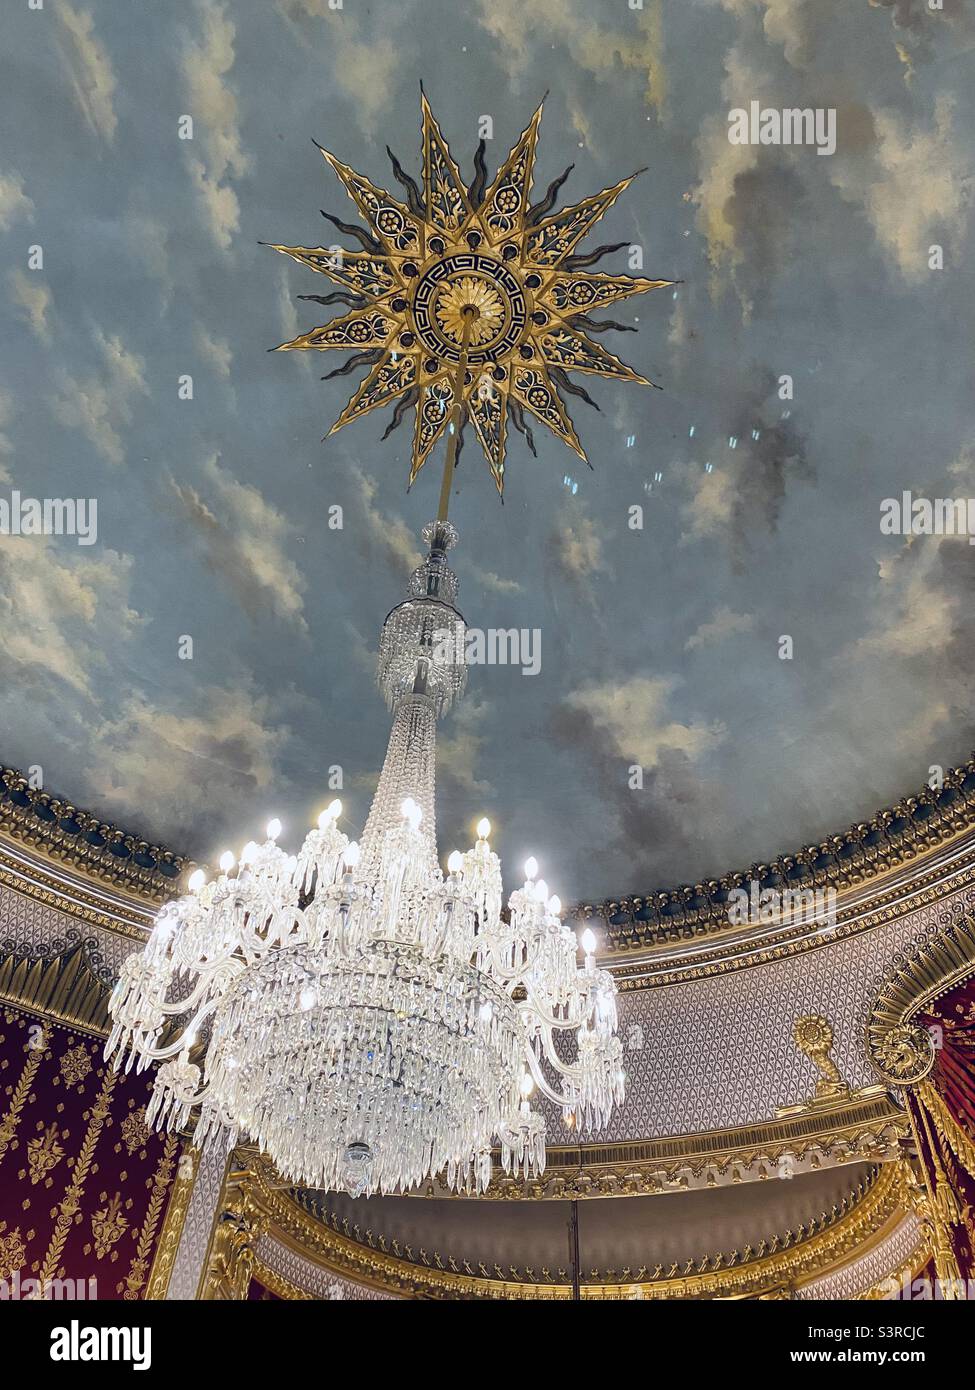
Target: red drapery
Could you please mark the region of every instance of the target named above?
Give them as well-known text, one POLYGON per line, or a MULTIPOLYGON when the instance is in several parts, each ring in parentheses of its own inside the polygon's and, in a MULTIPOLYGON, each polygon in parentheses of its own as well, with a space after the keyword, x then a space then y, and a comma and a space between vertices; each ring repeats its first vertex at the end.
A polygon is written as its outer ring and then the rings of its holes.
POLYGON ((143 1298, 178 1160, 177 1136, 151 1134, 144 1120, 153 1074, 117 1074, 102 1061, 102 1041, 8 1006, 0 1009, 0 1299, 46 1296, 129 1300, 143 1298), (60 1287, 68 1279, 74 1292, 60 1287))
POLYGON ((947 1237, 958 1277, 975 1281, 975 977, 946 994, 918 1021, 930 1031, 936 1046, 936 1061, 930 1076, 909 1094, 908 1103, 929 1185, 934 1197, 936 1214, 947 1237))

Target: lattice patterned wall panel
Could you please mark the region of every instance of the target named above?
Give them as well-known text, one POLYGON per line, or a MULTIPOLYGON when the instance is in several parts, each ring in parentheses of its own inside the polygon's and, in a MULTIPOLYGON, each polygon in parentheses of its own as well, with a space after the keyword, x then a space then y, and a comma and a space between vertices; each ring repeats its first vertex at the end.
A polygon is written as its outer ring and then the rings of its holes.
MULTIPOLYGON (((818 1073, 792 1041, 793 1022, 801 1014, 823 1014, 833 1026, 835 1057, 844 1080, 853 1087, 876 1083, 863 1047, 866 1014, 879 982, 899 951, 972 906, 974 894, 969 889, 890 924, 785 960, 699 981, 632 991, 622 995, 620 1035, 624 1044, 628 1095, 624 1106, 594 1139, 607 1142, 701 1132, 771 1119, 778 1106, 803 1102, 813 1094, 818 1073)), ((566 1143, 566 1130, 553 1107, 547 1107, 551 1143, 566 1143)))

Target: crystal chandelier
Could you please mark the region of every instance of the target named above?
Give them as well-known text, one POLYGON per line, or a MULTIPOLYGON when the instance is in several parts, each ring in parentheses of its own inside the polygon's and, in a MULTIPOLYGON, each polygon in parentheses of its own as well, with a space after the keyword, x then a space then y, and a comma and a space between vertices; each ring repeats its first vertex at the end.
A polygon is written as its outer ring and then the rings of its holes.
POLYGON ((126 1068, 160 1062, 147 1118, 158 1126, 183 1127, 198 1106, 194 1143, 204 1148, 248 1138, 271 1156, 283 1178, 297 1184, 362 1193, 406 1190, 437 1174, 453 1189, 485 1190, 497 1144, 505 1172, 541 1175, 545 1166, 545 1122, 529 1098, 537 1089, 582 1133, 602 1125, 624 1093, 614 978, 594 963, 595 937, 587 927, 580 942, 529 858, 524 881, 502 913, 502 872, 483 819, 473 849, 450 854, 445 875, 438 864, 434 825, 435 722, 464 691, 463 643, 444 644, 441 633, 464 623, 455 605, 457 580, 445 557, 457 538, 451 523, 439 520, 424 529, 429 555, 412 575, 409 596, 386 617, 379 648, 379 685, 394 715, 388 749, 361 843, 351 842, 338 826, 342 805, 334 800, 294 856, 279 848, 280 822, 269 823, 266 842, 225 857, 213 882, 196 870, 189 894, 161 909, 145 949, 126 960, 110 1002, 114 1024, 105 1052, 126 1068), (203 1065, 190 1058, 199 1042, 203 1065))
POLYGON ((458 537, 446 514, 463 429, 472 424, 500 493, 503 489, 509 421, 533 445, 526 412, 585 458, 559 388, 589 399, 567 372, 646 381, 586 334, 622 325, 589 320, 587 313, 671 282, 586 272, 611 246, 580 256, 575 249, 630 183, 630 178, 550 215, 563 174, 535 206, 530 199, 541 106, 488 187, 480 148, 474 181, 466 186, 424 96, 422 104, 422 189, 393 158, 394 175, 407 191, 407 205, 322 150, 370 230, 364 231, 327 217, 361 244, 360 252, 278 245, 277 249, 340 286, 319 303, 345 302, 352 311, 281 346, 282 350, 356 350, 344 367, 371 366, 333 430, 395 401, 392 430, 411 403, 417 406, 410 483, 446 430, 448 438, 437 520, 423 530, 428 556, 412 575, 408 597, 387 615, 379 644, 378 683, 393 716, 387 754, 360 844, 339 830, 340 802, 332 802, 295 856, 278 848, 279 822, 271 821, 265 842, 223 857, 215 880, 195 872, 188 895, 162 908, 144 950, 126 960, 110 1003, 114 1024, 105 1052, 120 1067, 159 1065, 147 1118, 158 1126, 182 1129, 196 1112, 194 1143, 203 1148, 249 1139, 268 1153, 286 1182, 364 1194, 407 1190, 435 1175, 455 1190, 484 1191, 497 1147, 505 1170, 529 1177, 545 1171, 545 1120, 529 1097, 540 1093, 582 1134, 602 1126, 625 1093, 614 979, 595 963, 596 938, 588 928, 578 941, 531 859, 503 911, 501 867, 482 819, 475 847, 438 864, 434 802, 436 724, 465 688, 464 625, 448 555, 458 537))

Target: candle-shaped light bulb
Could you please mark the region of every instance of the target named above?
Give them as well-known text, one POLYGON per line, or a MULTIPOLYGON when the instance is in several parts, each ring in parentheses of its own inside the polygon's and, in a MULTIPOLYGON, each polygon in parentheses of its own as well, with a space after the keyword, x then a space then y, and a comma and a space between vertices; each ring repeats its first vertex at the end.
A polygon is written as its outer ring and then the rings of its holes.
POLYGON ((534 1083, 530 1074, 526 1072, 522 1074, 520 1085, 520 1091, 523 1098, 527 1099, 532 1093, 534 1089, 534 1083))
POLYGON ((556 895, 552 895, 548 900, 547 905, 547 911, 554 916, 558 916, 561 912, 562 905, 560 898, 556 895))
POLYGON ((329 825, 338 820, 342 811, 342 802, 338 799, 334 799, 320 814, 318 818, 318 825, 320 829, 325 830, 329 825))
POLYGON ((581 934, 580 943, 586 955, 591 957, 595 952, 597 943, 595 935, 588 926, 581 934))
POLYGON ((188 887, 190 892, 197 893, 202 889, 206 882, 206 875, 204 871, 198 868, 190 876, 188 880, 188 887))
POLYGON ((457 874, 462 871, 464 861, 463 856, 459 851, 455 850, 450 855, 447 862, 449 871, 452 875, 457 874))
POLYGON ((252 863, 256 857, 258 852, 258 847, 255 841, 249 841, 242 849, 239 862, 242 866, 246 866, 252 863))
POLYGON ((219 861, 219 867, 224 874, 228 874, 234 866, 235 862, 235 858, 232 852, 228 850, 221 854, 219 861))
POLYGON ((535 899, 541 903, 545 903, 549 895, 547 882, 543 879, 539 879, 534 885, 533 891, 535 899))
POLYGON ((486 840, 490 836, 491 830, 491 823, 488 818, 484 817, 477 822, 476 832, 479 839, 486 840))
POLYGON ((360 856, 360 851, 358 843, 354 841, 350 841, 343 851, 343 861, 347 868, 353 868, 358 864, 360 856))
POLYGON ((538 872, 538 864, 537 860, 534 856, 530 856, 525 862, 524 867, 525 876, 528 881, 534 880, 538 872))
POLYGON ((275 841, 281 833, 282 829, 282 824, 280 820, 275 817, 268 822, 266 829, 267 838, 272 841, 275 841))

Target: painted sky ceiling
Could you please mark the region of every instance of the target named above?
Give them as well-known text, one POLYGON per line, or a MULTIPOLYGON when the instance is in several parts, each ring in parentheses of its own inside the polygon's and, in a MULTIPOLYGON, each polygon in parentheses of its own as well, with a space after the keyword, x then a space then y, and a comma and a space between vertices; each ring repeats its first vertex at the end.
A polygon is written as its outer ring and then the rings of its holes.
POLYGON ((377 414, 320 443, 356 378, 320 382, 322 356, 265 352, 322 322, 314 276, 257 243, 340 241, 317 211, 351 212, 310 137, 388 188, 387 143, 416 178, 420 79, 466 176, 482 114, 495 121, 486 159, 492 173, 548 87, 535 190, 576 164, 559 200, 570 203, 647 165, 595 238, 643 248, 643 274, 683 283, 612 307, 611 317, 641 331, 599 338, 663 391, 587 380, 600 411, 571 402, 593 472, 544 429, 510 443, 504 509, 474 445, 462 456, 453 503, 463 612, 475 626, 541 630, 541 670, 532 677, 504 665, 474 669, 467 698, 441 729, 440 844, 447 850, 486 811, 509 861, 532 849, 563 899, 671 885, 815 840, 913 789, 972 749, 973 551, 963 538, 882 536, 879 504, 905 489, 934 498, 975 496, 972 397, 973 15, 959 0, 932 14, 920 0, 647 0, 642 11, 572 0, 421 0, 241 2, 185 0, 150 9, 115 0, 51 0, 6 16, 0 102, 7 139, 0 165, 3 295, 15 326, 0 345, 0 495, 98 498, 98 544, 0 535, 0 757, 20 767, 42 765, 49 787, 201 859, 242 842, 275 811, 296 837, 327 798, 327 769, 341 764, 350 826, 363 824, 389 727, 372 682, 378 626, 419 555, 418 530, 436 511, 437 469, 424 469, 409 495, 410 427, 379 443, 387 419, 377 414), (750 103, 837 108, 837 151, 729 144, 727 112, 750 103), (944 245, 945 270, 928 270, 930 244, 944 245), (194 115, 194 140, 176 138, 182 114, 194 115), (27 269, 27 247, 42 245, 43 271, 27 269), (177 398, 184 373, 193 375, 193 400, 177 398), (779 399, 781 375, 793 376, 794 399, 779 399), (177 657, 182 636, 194 637, 193 660, 177 657), (629 529, 632 506, 644 507, 644 530, 629 529), (631 765, 643 766, 643 790, 629 788, 631 765), (793 660, 779 660, 781 636, 793 637, 793 660))

